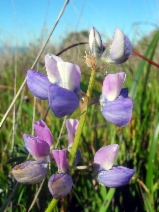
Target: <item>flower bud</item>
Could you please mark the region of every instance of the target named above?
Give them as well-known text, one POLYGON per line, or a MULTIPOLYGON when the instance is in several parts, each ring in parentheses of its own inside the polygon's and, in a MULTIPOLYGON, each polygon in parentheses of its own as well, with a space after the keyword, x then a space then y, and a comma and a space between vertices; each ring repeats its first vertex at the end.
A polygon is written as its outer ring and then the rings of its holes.
POLYGON ((98 179, 99 183, 108 187, 114 188, 126 185, 127 184, 128 184, 134 174, 134 170, 132 169, 127 168, 122 166, 113 166, 112 169, 99 172, 98 175, 98 179))
POLYGON ((16 180, 17 180, 17 182, 24 184, 34 184, 39 183, 43 178, 44 180, 46 173, 47 175, 47 164, 45 163, 34 161, 27 161, 23 163, 15 166, 12 170, 11 172, 16 180))
POLYGON ((75 135, 78 125, 79 121, 76 119, 66 119, 66 126, 68 134, 68 149, 70 146, 71 148, 74 140, 75 135))
POLYGON ((102 42, 99 32, 93 27, 90 32, 89 39, 89 41, 90 53, 96 57, 99 58, 102 53, 103 49, 102 42))
POLYGON ((130 41, 128 37, 122 33, 120 29, 116 28, 113 39, 112 43, 109 45, 107 47, 103 53, 102 55, 102 59, 107 63, 110 63, 121 64, 127 61, 132 52, 132 46, 130 41))
POLYGON ((64 150, 53 149, 52 151, 53 157, 55 160, 58 167, 58 173, 65 173, 67 172, 69 167, 67 159, 67 152, 68 151, 64 150))
POLYGON ((49 190, 52 195, 55 199, 59 199, 65 196, 71 191, 72 187, 73 184, 72 179, 69 175, 65 174, 53 174, 50 178, 48 182, 48 184, 49 190))

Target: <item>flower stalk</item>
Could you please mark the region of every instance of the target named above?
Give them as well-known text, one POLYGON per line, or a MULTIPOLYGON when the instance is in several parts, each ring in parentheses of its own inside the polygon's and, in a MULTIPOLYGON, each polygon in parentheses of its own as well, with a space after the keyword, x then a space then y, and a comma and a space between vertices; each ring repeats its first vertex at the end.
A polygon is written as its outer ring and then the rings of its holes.
POLYGON ((76 152, 78 148, 78 146, 82 132, 86 117, 89 104, 90 99, 92 94, 92 90, 94 85, 95 77, 97 71, 94 67, 92 70, 92 71, 88 87, 85 99, 84 100, 83 108, 81 114, 78 126, 74 140, 72 148, 70 153, 69 162, 70 167, 74 166, 73 165, 76 154, 76 152))

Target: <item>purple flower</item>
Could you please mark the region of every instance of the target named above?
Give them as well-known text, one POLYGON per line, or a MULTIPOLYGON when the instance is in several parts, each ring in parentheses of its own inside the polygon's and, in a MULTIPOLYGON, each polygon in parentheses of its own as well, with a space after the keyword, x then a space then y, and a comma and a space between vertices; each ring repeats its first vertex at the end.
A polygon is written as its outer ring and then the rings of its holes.
POLYGON ((47 142, 49 145, 50 147, 53 143, 53 139, 52 134, 50 130, 46 124, 43 120, 39 120, 39 121, 34 122, 34 129, 36 133, 37 137, 47 142))
POLYGON ((65 196, 71 191, 73 183, 72 178, 67 174, 53 174, 50 178, 48 182, 48 187, 50 192, 55 199, 59 199, 65 196))
POLYGON ((40 120, 34 123, 34 128, 37 135, 37 137, 28 134, 24 134, 23 137, 25 146, 28 151, 33 157, 36 161, 27 161, 14 167, 12 170, 12 173, 16 180, 20 183, 28 184, 37 183, 42 180, 45 176, 47 172, 47 163, 52 161, 52 156, 50 153, 50 147, 53 143, 53 139, 50 131, 48 127, 44 121, 40 120))
POLYGON ((102 148, 97 151, 94 157, 94 163, 93 163, 95 170, 96 171, 98 175, 97 178, 100 184, 105 185, 105 186, 114 188, 119 187, 125 185, 129 183, 134 173, 134 170, 121 166, 113 166, 118 150, 119 146, 116 144, 112 144, 102 148))
POLYGON ((106 47, 106 48, 102 55, 102 59, 107 63, 110 63, 121 64, 128 60, 128 59, 132 52, 132 46, 130 41, 128 37, 121 32, 120 29, 116 28, 114 35, 114 37, 112 43, 106 47))
POLYGON ((108 74, 105 78, 103 83, 102 92, 100 99, 100 101, 102 108, 102 113, 105 119, 114 124, 118 126, 122 127, 126 125, 130 122, 132 115, 133 102, 131 98, 128 97, 128 90, 127 88, 121 89, 123 83, 125 79, 126 75, 124 72, 120 72, 122 73, 110 74, 108 74))
POLYGON ((66 173, 69 171, 69 167, 67 159, 66 150, 57 150, 53 149, 52 152, 53 156, 58 167, 58 174, 53 174, 50 178, 48 182, 48 185, 50 192, 54 198, 59 199, 65 196, 71 191, 73 183, 72 178, 66 173))
POLYGON ((49 105, 53 112, 55 116, 59 118, 72 113, 76 110, 79 105, 80 89, 80 80, 81 74, 80 69, 78 65, 66 62, 64 62, 61 58, 51 54, 47 54, 45 57, 45 63, 47 74, 48 75, 45 75, 33 70, 28 70, 27 75, 27 84, 29 89, 33 95, 41 99, 47 100, 49 101, 49 105))
POLYGON ((17 182, 24 184, 34 184, 38 183, 43 179, 44 179, 47 173, 47 164, 43 162, 33 161, 27 161, 23 163, 15 166, 12 170, 11 172, 16 180, 17 180, 17 182))

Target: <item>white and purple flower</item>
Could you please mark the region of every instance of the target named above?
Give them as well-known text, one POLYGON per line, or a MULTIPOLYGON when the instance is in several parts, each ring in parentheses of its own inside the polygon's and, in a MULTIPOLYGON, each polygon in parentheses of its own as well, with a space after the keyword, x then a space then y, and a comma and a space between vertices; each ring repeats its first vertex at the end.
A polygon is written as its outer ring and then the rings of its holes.
POLYGON ((45 100, 49 100, 49 105, 51 109, 56 117, 60 118, 66 115, 70 115, 72 113, 77 109, 79 105, 80 89, 80 80, 81 74, 80 69, 78 65, 67 62, 65 62, 59 57, 51 54, 47 54, 45 57, 45 63, 47 74, 47 75, 38 72, 33 70, 28 70, 27 75, 27 84, 30 91, 35 97, 45 100))
POLYGON ((108 187, 114 188, 118 187, 123 186, 129 183, 131 179, 134 174, 134 170, 121 166, 113 166, 119 147, 117 144, 112 144, 102 148, 97 151, 94 157, 94 162, 93 164, 94 168, 98 175, 97 178, 100 184, 104 185, 108 187))
POLYGON ((122 85, 125 79, 126 75, 124 72, 120 72, 122 73, 110 74, 108 74, 105 78, 103 83, 102 92, 100 99, 100 103, 102 108, 102 113, 105 119, 114 124, 118 126, 122 127, 126 125, 130 122, 132 115, 133 102, 131 98, 128 97, 128 89, 126 88, 122 89, 122 85))

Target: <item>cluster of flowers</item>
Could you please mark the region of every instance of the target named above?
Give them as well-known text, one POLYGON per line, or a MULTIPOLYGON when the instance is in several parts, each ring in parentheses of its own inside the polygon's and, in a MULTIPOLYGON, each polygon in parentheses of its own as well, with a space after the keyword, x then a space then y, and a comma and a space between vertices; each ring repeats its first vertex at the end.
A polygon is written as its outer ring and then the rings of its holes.
MULTIPOLYGON (((72 179, 69 175, 70 169, 67 158, 67 154, 71 149, 77 128, 78 124, 78 120, 68 119, 66 121, 66 126, 68 133, 68 142, 67 149, 59 150, 54 148, 52 135, 45 122, 41 120, 34 123, 34 128, 37 136, 33 136, 26 134, 23 135, 25 146, 36 161, 28 161, 16 166, 12 169, 12 173, 17 181, 20 183, 31 184, 40 182, 47 175, 47 164, 55 161, 58 167, 58 174, 53 174, 50 178, 48 184, 49 189, 54 198, 58 199, 68 194, 72 187, 72 179)), ((48 100, 51 109, 56 117, 60 118, 73 113, 79 107, 79 102, 82 97, 80 89, 80 80, 81 74, 79 66, 75 64, 64 62, 61 58, 51 54, 47 54, 45 57, 45 63, 47 75, 38 72, 34 70, 28 70, 27 75, 27 85, 32 94, 36 97, 44 100, 48 100)), ((107 74, 103 82, 102 93, 100 97, 100 101, 102 113, 105 119, 118 126, 122 127, 128 124, 131 120, 133 104, 132 99, 128 97, 128 89, 121 87, 127 75, 123 72, 114 74, 107 74)), ((96 63, 97 59, 101 59, 107 63, 113 63, 120 64, 126 61, 130 56, 132 49, 129 39, 118 29, 116 29, 112 43, 106 48, 103 47, 101 37, 94 27, 92 29, 89 38, 90 54, 86 56, 86 63, 90 65, 92 69, 96 63)), ((95 153, 93 166, 97 174, 98 181, 102 184, 108 187, 117 187, 122 186, 128 183, 134 174, 134 170, 119 166, 113 166, 119 146, 116 144, 111 144, 100 149, 95 153)), ((81 156, 80 151, 77 150, 74 166, 76 166, 80 160, 81 156)))

